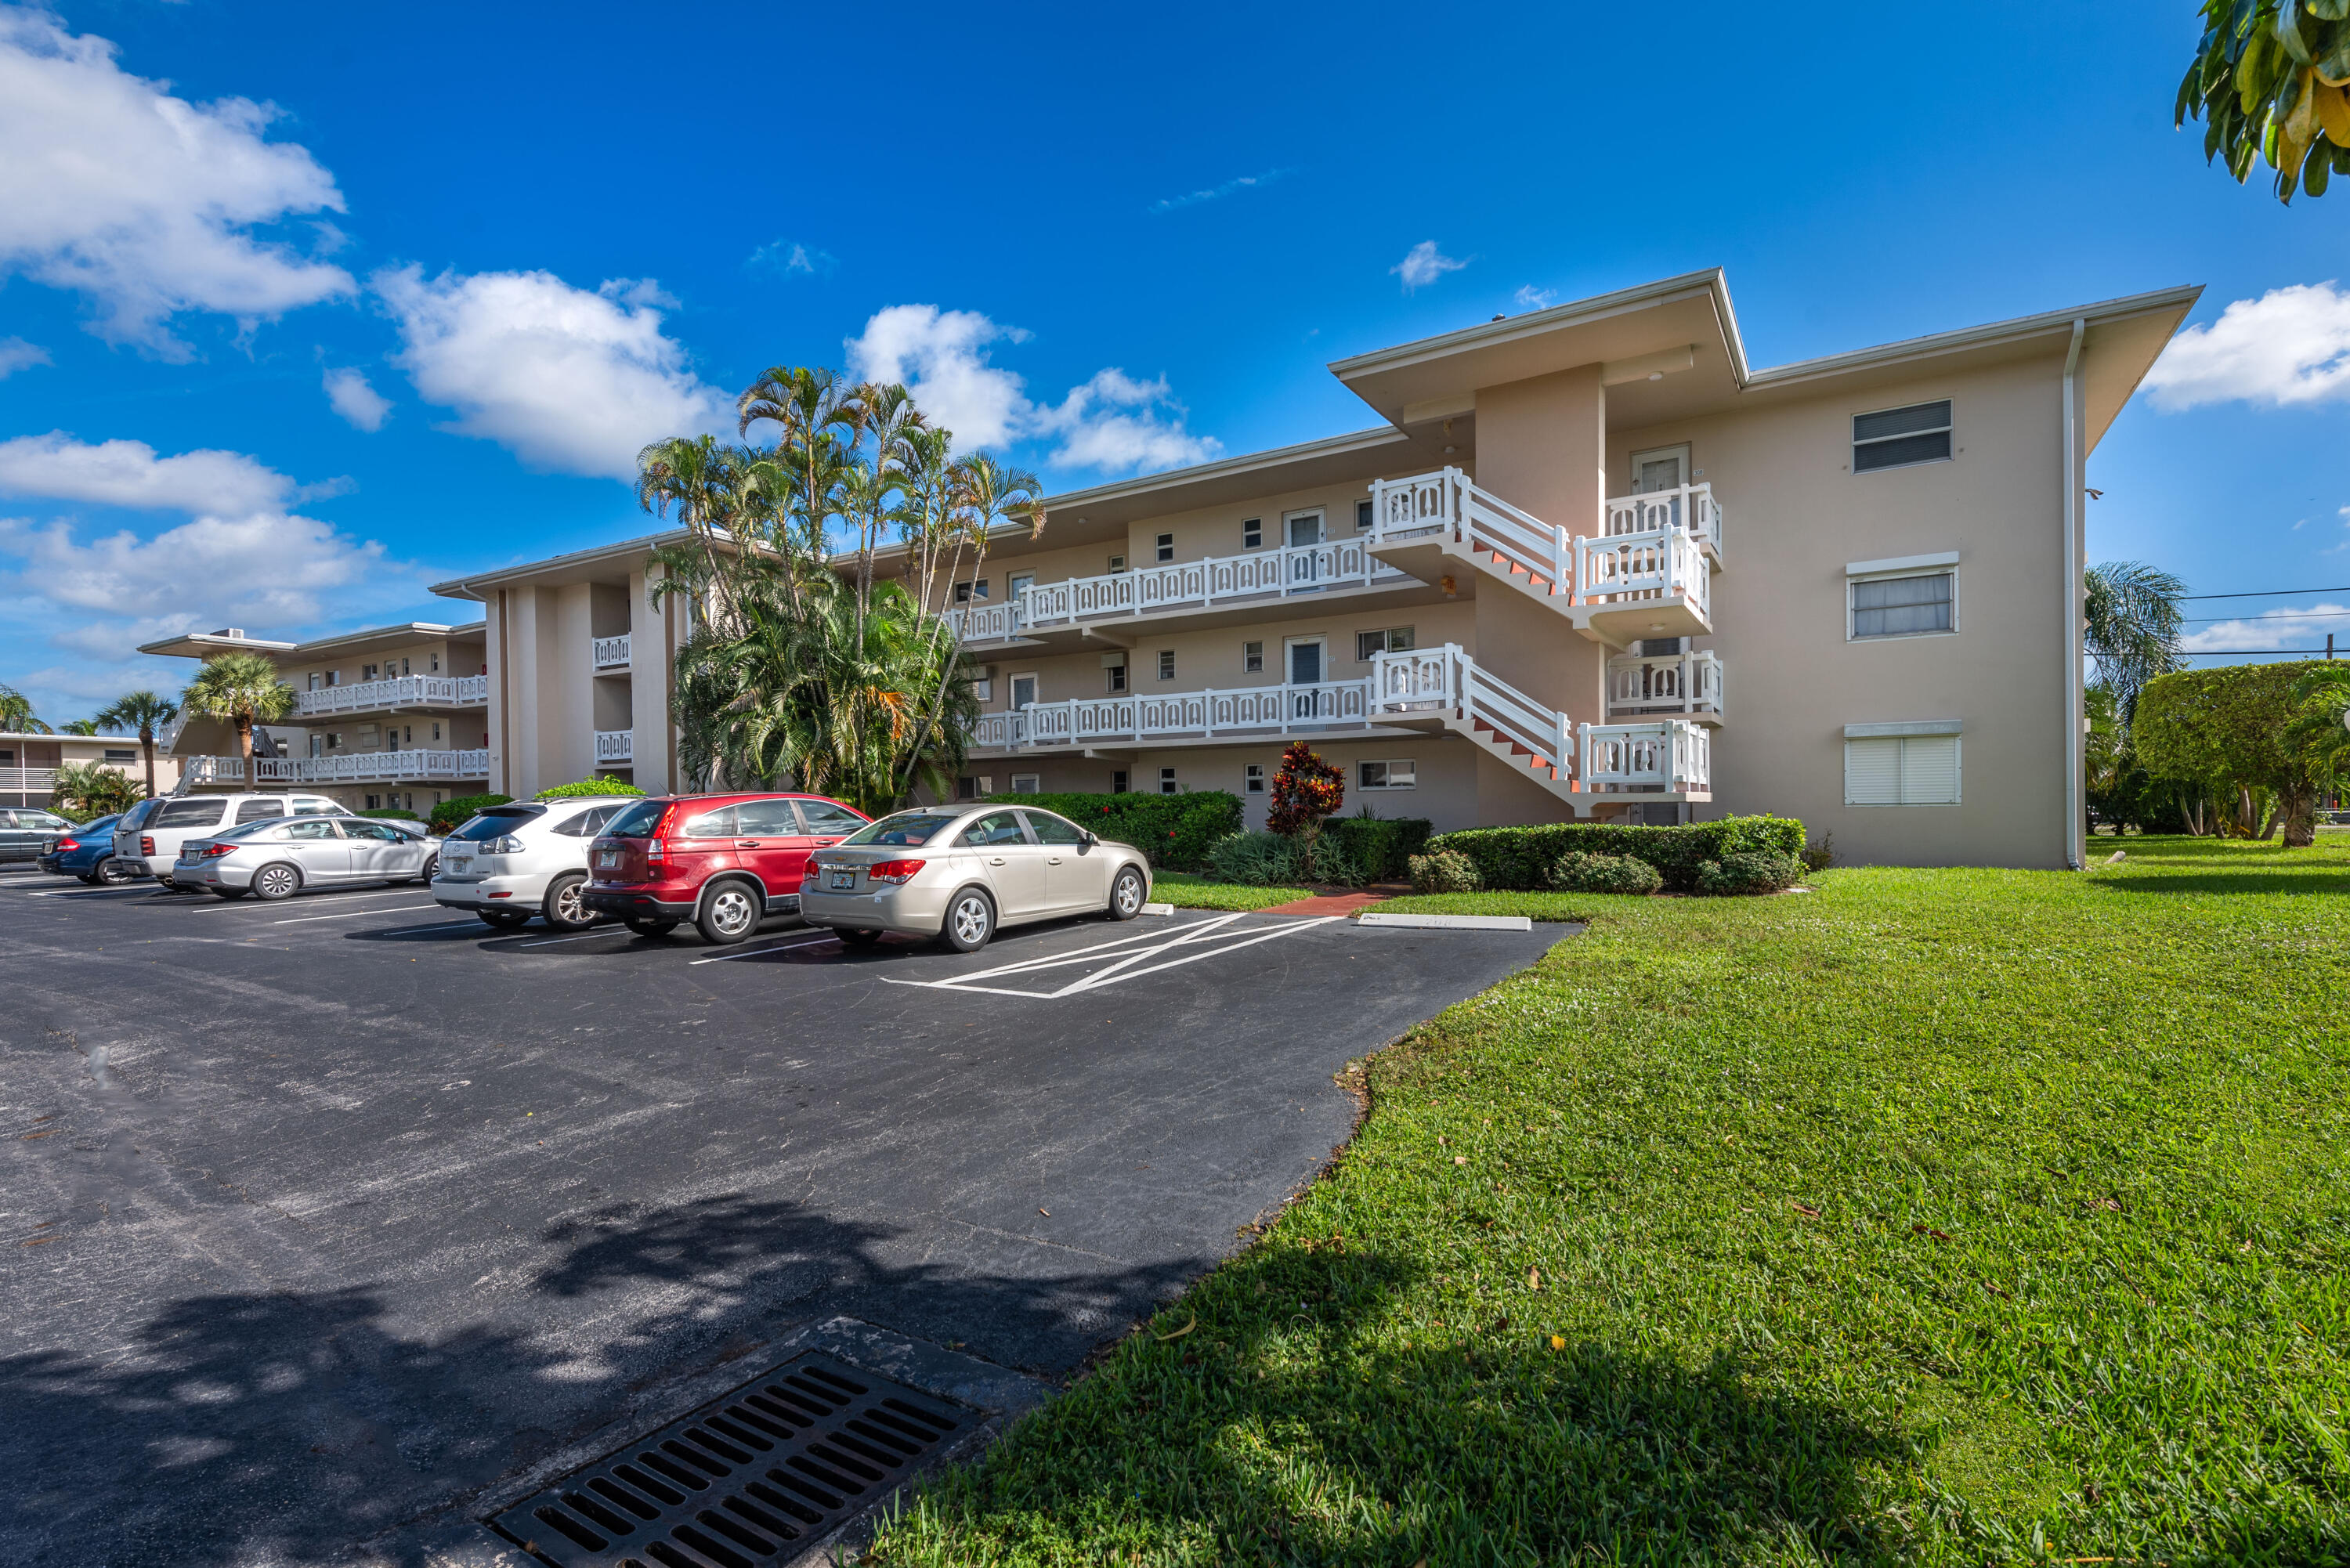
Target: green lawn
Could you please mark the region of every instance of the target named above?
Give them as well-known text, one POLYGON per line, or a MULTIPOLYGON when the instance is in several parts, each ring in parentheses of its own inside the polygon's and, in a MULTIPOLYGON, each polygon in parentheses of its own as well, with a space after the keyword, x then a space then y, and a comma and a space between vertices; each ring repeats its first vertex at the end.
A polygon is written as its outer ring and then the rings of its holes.
POLYGON ((1153 898, 1184 908, 1232 910, 1255 910, 1313 896, 1311 888, 1260 887, 1218 882, 1199 875, 1162 870, 1155 875, 1153 898))
POLYGON ((1589 898, 1415 901, 1591 917, 1590 932, 1367 1064, 1373 1113, 1343 1162, 1272 1228, 970 1469, 946 1477, 880 1539, 886 1563, 1425 1563, 2098 1561, 2301 1563, 2342 1561, 2350 1511, 2350 843, 2311 849, 2131 838, 2125 865, 2084 874, 1841 869, 1814 878, 1814 893, 1740 900, 1589 898))

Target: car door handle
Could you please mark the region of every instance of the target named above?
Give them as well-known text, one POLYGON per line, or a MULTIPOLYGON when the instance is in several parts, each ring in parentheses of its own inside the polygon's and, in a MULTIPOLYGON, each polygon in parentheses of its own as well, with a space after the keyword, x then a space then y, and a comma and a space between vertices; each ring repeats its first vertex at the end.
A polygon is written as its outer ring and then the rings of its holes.
POLYGON ((987 864, 997 866, 1002 866, 1007 863, 1003 857, 990 857, 987 864))
POLYGON ((1047 857, 1047 863, 1051 865, 1058 865, 1063 863, 1063 857, 1059 856, 1052 856, 1047 857))
POLYGON ((763 841, 754 840, 737 840, 736 848, 752 849, 763 846, 763 841))

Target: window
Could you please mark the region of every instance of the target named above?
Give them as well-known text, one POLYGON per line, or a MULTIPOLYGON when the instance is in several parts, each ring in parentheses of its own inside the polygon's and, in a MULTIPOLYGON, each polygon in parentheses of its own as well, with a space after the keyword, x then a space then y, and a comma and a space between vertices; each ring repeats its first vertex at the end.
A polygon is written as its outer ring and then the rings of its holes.
POLYGON ((864 819, 847 808, 827 801, 801 798, 796 804, 807 835, 812 836, 827 837, 853 833, 866 825, 864 819))
POLYGON ((1955 629, 1955 572, 1946 570, 1922 573, 1886 573, 1848 578, 1849 609, 1848 638, 1853 640, 1948 633, 1955 629))
POLYGON ((1357 532, 1370 532, 1373 522, 1373 508, 1371 501, 1365 500, 1357 502, 1356 515, 1356 525, 1357 532))
POLYGON ((390 824, 379 822, 355 822, 341 825, 344 836, 352 839, 396 843, 406 842, 407 836, 390 824))
POLYGON ((328 687, 336 687, 340 685, 340 671, 337 670, 327 670, 325 684, 328 687))
POLYGON ((219 826, 224 815, 226 803, 220 799, 183 798, 167 801, 149 825, 155 828, 194 828, 219 826))
POLYGON ((1414 628, 1405 627, 1357 632, 1357 660, 1367 662, 1382 652, 1407 651, 1416 647, 1414 628))
POLYGON ((122 749, 108 748, 103 751, 103 762, 109 764, 127 764, 135 763, 139 759, 139 753, 131 749, 122 749))
POLYGON ((972 776, 962 776, 958 778, 955 790, 955 799, 961 801, 978 800, 977 779, 972 776))
POLYGON ((1011 776, 1012 794, 1041 794, 1041 775, 1035 774, 1015 774, 1011 776))
POLYGON ((1112 771, 1111 776, 1110 794, 1126 794, 1129 788, 1129 775, 1127 770, 1120 769, 1112 771))
POLYGON ((1952 401, 1944 400, 1857 415, 1853 418, 1853 470, 1856 473, 1950 459, 1953 452, 1952 401))
POLYGON ((323 797, 296 797, 294 802, 294 815, 328 815, 340 814, 343 809, 336 801, 323 797))
POLYGON ((576 814, 555 826, 551 831, 558 835, 577 838, 591 838, 600 836, 611 820, 623 807, 619 804, 594 806, 576 814))
POLYGON ((1357 787, 1361 790, 1404 790, 1416 788, 1416 761, 1409 759, 1378 761, 1362 761, 1357 763, 1357 787))
POLYGON ((441 656, 436 652, 430 656, 429 673, 439 673, 441 667, 441 656))
POLYGON ((361 679, 363 682, 375 680, 380 675, 380 667, 375 664, 366 664, 361 667, 361 679))
POLYGON ((369 794, 364 796, 364 805, 362 809, 370 810, 380 809, 380 796, 376 794, 369 794))
POLYGON ((442 738, 441 722, 435 722, 431 725, 431 739, 435 742, 440 742, 442 738))
POLYGON ((338 732, 328 732, 325 738, 325 745, 328 750, 338 749, 342 744, 342 735, 338 732))
POLYGON ((314 758, 322 756, 326 738, 313 733, 309 738, 309 755, 314 758))
POLYGON ((303 841, 337 839, 341 836, 334 822, 315 818, 314 820, 293 823, 286 831, 286 839, 303 841))
POLYGON ((411 672, 410 659, 404 656, 400 661, 400 672, 402 677, 408 676, 411 672))
POLYGON ((287 815, 284 801, 275 798, 262 798, 239 802, 234 818, 237 825, 268 820, 287 815))
POLYGON ((1174 558, 1174 535, 1170 533, 1161 533, 1156 535, 1155 545, 1155 560, 1159 563, 1172 562, 1174 558))
POLYGON ((683 826, 681 836, 691 839, 717 839, 735 836, 736 814, 732 806, 700 815, 689 820, 683 826))
POLYGON ((972 582, 954 585, 953 601, 958 605, 988 600, 989 586, 988 579, 982 578, 972 582))
POLYGON ((1260 639, 1243 642, 1243 673, 1261 673, 1263 669, 1263 643, 1260 639))
POLYGON ((1057 815, 1039 810, 1024 810, 1023 814, 1038 844, 1049 846, 1080 846, 1086 842, 1085 832, 1074 824, 1057 815))
POLYGON ((1127 571, 1127 557, 1121 554, 1110 556, 1107 559, 1107 571, 1113 575, 1121 574, 1127 571))
POLYGON ((975 819, 961 834, 959 841, 964 846, 983 846, 1004 845, 1021 845, 1026 842, 1017 812, 1005 810, 985 815, 975 819))
POLYGON ((1845 804, 1855 806, 1938 805, 1960 804, 1960 752, 1956 725, 1848 725, 1845 748, 1845 804), (1890 730, 1945 730, 1951 732, 1868 734, 1855 732, 1890 730))
POLYGON ((1033 705, 1037 701, 1037 675, 1030 673, 1012 675, 1010 681, 1010 705, 1015 711, 1033 705))
POLYGON ((1007 575, 1007 602, 1017 602, 1024 591, 1034 585, 1036 576, 1033 573, 1013 573, 1007 575))
POLYGON ((800 827, 791 801, 785 797, 740 802, 736 806, 737 832, 745 838, 794 837, 800 836, 800 827))
POLYGON ((983 665, 978 667, 972 678, 972 686, 974 700, 983 703, 993 701, 993 666, 983 665))
POLYGON ((1171 680, 1176 678, 1176 653, 1174 649, 1159 649, 1157 655, 1158 680, 1171 680))
POLYGON ((1159 792, 1163 794, 1173 794, 1179 793, 1175 768, 1171 766, 1163 766, 1159 770, 1159 792))
POLYGON ((1266 792, 1267 783, 1264 764, 1251 763, 1244 766, 1244 792, 1248 794, 1263 794, 1266 792))
POLYGON ((1263 522, 1259 517, 1243 520, 1242 524, 1243 546, 1248 549, 1261 548, 1263 545, 1263 522))
POLYGON ((1128 691, 1128 669, 1122 659, 1114 663, 1105 662, 1106 691, 1113 695, 1128 691))

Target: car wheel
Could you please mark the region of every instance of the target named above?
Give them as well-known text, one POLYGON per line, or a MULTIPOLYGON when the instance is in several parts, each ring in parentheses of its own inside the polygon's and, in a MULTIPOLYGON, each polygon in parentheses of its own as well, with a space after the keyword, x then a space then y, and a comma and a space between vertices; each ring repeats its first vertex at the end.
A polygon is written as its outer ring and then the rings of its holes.
POLYGON ((477 915, 484 923, 500 929, 510 931, 518 929, 526 923, 529 917, 526 912, 502 909, 493 910, 477 910, 477 915))
POLYGON ((879 941, 883 934, 880 930, 867 929, 835 929, 833 933, 844 945, 860 947, 873 946, 879 941))
POLYGON ((572 874, 556 878, 548 888, 543 901, 542 912, 548 925, 559 930, 569 931, 582 930, 596 923, 598 915, 582 902, 586 880, 583 875, 572 874))
POLYGON ((673 930, 680 922, 676 919, 649 917, 629 916, 623 918, 623 924, 637 935, 648 937, 664 937, 673 930))
POLYGON ((1108 913, 1111 919, 1122 921, 1133 919, 1140 912, 1147 892, 1143 877, 1138 869, 1130 866, 1119 871, 1114 879, 1109 896, 1108 913))
POLYGON ((756 927, 760 917, 759 900, 750 888, 739 882, 730 881, 720 885, 705 898, 695 923, 705 940, 714 945, 731 945, 745 940, 756 927))
POLYGON ((436 854, 428 857, 415 880, 420 883, 429 885, 438 874, 439 857, 436 854))
POLYGON ((942 943, 954 950, 965 952, 974 951, 985 946, 992 938, 995 923, 995 911, 987 895, 977 888, 966 888, 954 897, 945 916, 940 939, 942 943))
POLYGON ((221 887, 211 889, 214 896, 225 901, 231 901, 246 897, 249 889, 221 887))
POLYGON ((250 891, 265 901, 278 901, 291 897, 299 890, 303 881, 299 873, 293 866, 283 863, 276 863, 265 867, 255 872, 250 891))
POLYGON ((107 885, 123 885, 134 880, 134 874, 112 856, 105 857, 99 864, 92 879, 97 882, 107 885))

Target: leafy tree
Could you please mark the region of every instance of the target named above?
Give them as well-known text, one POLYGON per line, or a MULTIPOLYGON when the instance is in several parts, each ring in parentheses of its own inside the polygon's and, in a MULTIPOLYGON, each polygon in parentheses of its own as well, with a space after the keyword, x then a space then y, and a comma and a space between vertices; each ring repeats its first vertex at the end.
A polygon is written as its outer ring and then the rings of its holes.
POLYGON ((95 736, 100 733, 99 724, 93 719, 83 719, 68 722, 61 733, 78 736, 95 736))
POLYGON ((0 683, 0 732, 53 733, 51 727, 38 719, 30 699, 11 687, 0 683))
POLYGON ((2138 562, 2101 563, 2085 573, 2085 649, 2096 664, 2096 682, 2111 693, 2116 730, 2126 737, 2135 715, 2138 696, 2147 680, 2181 667, 2179 640, 2185 585, 2178 577, 2138 562))
POLYGON ((2257 160, 2272 169, 2277 199, 2288 203, 2297 190, 2320 197, 2334 172, 2350 171, 2350 0, 2204 0, 2201 10, 2205 26, 2175 104, 2175 124, 2182 127, 2190 117, 2204 119, 2207 163, 2220 157, 2239 183, 2246 182, 2257 160))
POLYGON ((2314 754, 2295 743, 2287 732, 2297 716, 2296 683, 2322 663, 2305 661, 2177 671, 2156 678, 2142 691, 2133 737, 2142 761, 2155 776, 2186 782, 2213 782, 2237 794, 2240 820, 2249 830, 2260 794, 2273 797, 2273 811, 2259 836, 2267 838, 2282 824, 2286 846, 2306 846, 2314 842, 2315 798, 2329 774, 2314 754))
POLYGON ((2286 735, 2288 746, 2304 762, 2320 789, 2334 789, 2350 777, 2350 664, 2324 661, 2312 664, 2293 684, 2292 694, 2295 705, 2286 735))
POLYGON ((255 723, 278 721, 290 711, 295 699, 294 688, 281 680, 276 664, 266 655, 252 652, 228 652, 211 657, 183 691, 182 702, 189 713, 230 722, 234 726, 249 781, 254 753, 253 732, 255 723))
POLYGON ((1285 749, 1270 790, 1267 826, 1274 832, 1294 837, 1313 837, 1324 819, 1337 814, 1344 803, 1344 774, 1313 752, 1305 741, 1295 741, 1285 749))
POLYGON ((126 694, 97 714, 98 721, 113 729, 135 732, 141 746, 145 767, 146 794, 151 799, 155 794, 155 774, 157 731, 179 716, 179 703, 144 689, 126 694))
POLYGON ((137 783, 120 770, 93 763, 70 764, 57 770, 53 784, 52 802, 57 809, 82 823, 125 811, 141 798, 137 783))

